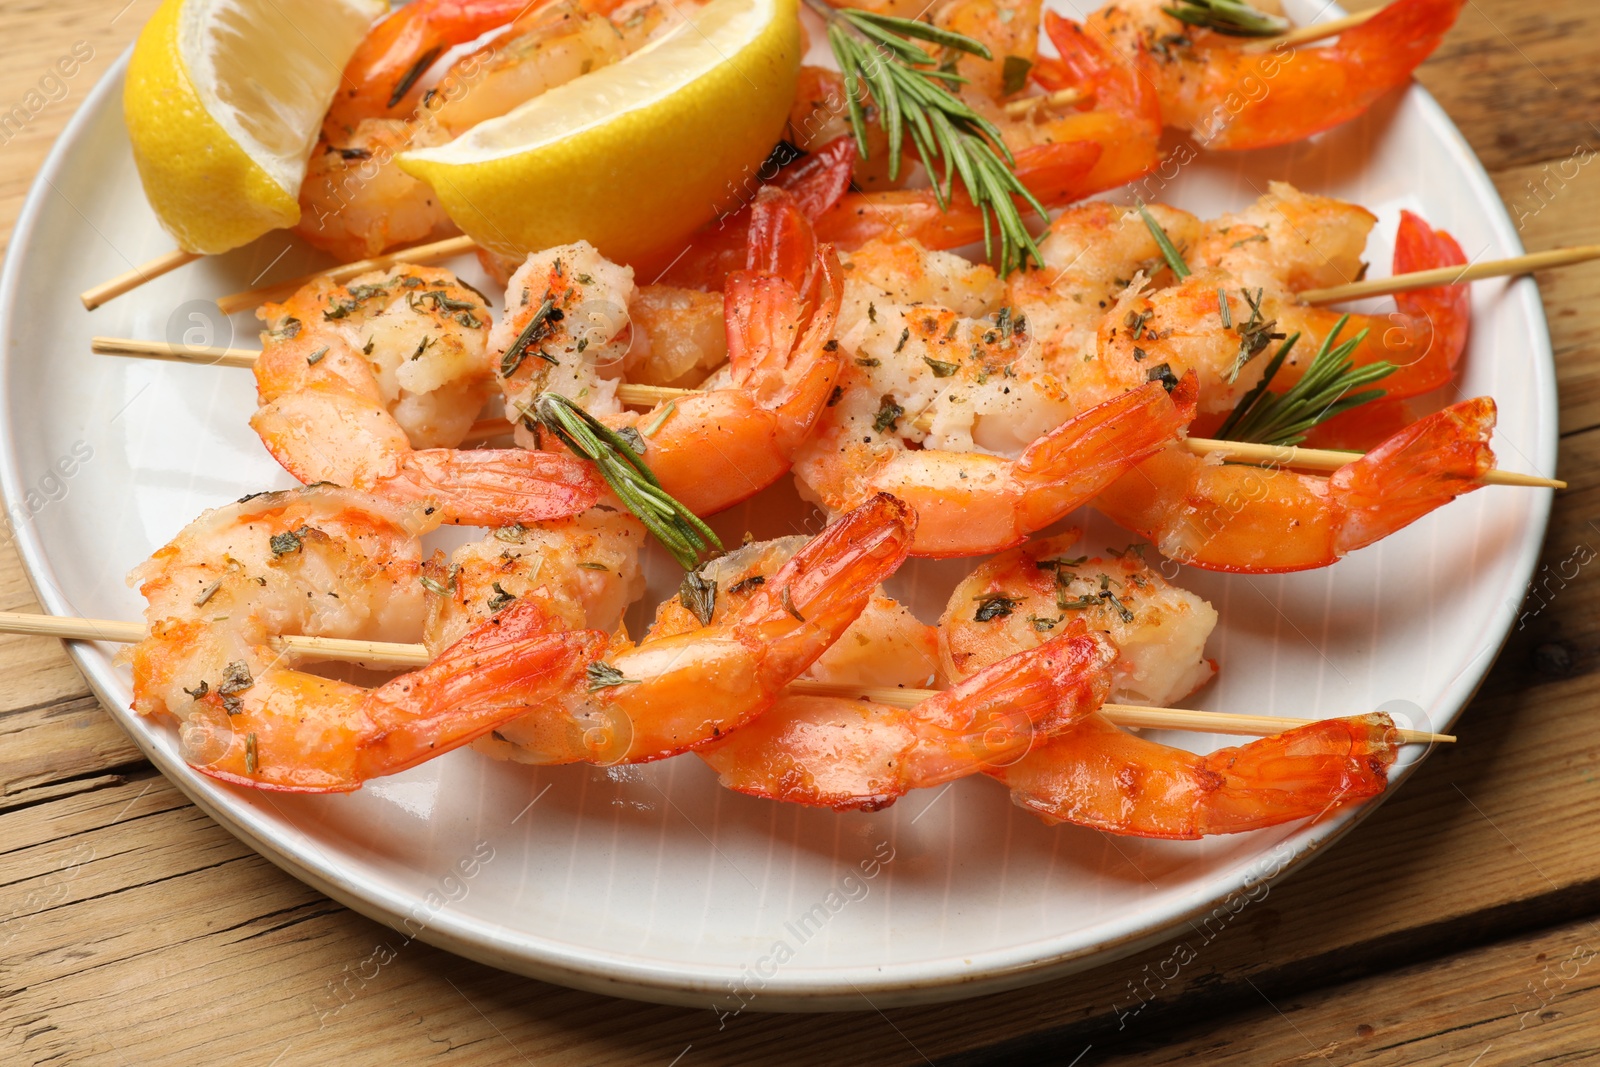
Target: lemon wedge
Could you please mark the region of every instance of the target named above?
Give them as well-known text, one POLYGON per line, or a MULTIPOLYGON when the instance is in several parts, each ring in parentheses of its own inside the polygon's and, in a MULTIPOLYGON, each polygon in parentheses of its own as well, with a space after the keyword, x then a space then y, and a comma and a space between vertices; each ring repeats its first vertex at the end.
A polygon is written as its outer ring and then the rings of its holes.
POLYGON ((432 186, 452 220, 479 243, 501 254, 516 256, 585 238, 610 257, 624 261, 667 250, 756 185, 755 173, 781 135, 796 89, 801 45, 796 0, 712 0, 685 25, 625 59, 550 90, 442 145, 405 152, 398 157, 401 168, 432 186))
POLYGON ((378 0, 165 0, 139 35, 130 61, 124 92, 124 113, 135 160, 148 199, 162 224, 187 252, 216 253, 237 247, 270 230, 295 224, 299 219, 298 190, 324 114, 338 86, 344 65, 386 4, 378 0))

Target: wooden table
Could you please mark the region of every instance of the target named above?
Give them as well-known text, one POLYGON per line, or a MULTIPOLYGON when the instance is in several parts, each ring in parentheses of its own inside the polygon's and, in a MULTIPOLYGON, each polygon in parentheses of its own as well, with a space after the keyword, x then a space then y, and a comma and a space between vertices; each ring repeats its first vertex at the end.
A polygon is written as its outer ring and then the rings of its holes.
MULTIPOLYGON (((715 1014, 617 1001, 510 976, 413 943, 326 1026, 312 1005, 391 932, 327 900, 259 858, 195 809, 149 765, 98 705, 58 644, 46 639, 0 638, 0 1060, 8 1064, 214 1064, 515 1063, 655 1065, 985 1063, 1024 1060, 1089 1065, 1169 1062, 1492 1065, 1590 1062, 1600 1054, 1600 736, 1593 717, 1600 694, 1600 567, 1588 566, 1568 583, 1552 576, 1546 605, 1518 629, 1460 726, 1461 744, 1438 750, 1396 797, 1297 877, 1275 887, 1170 982, 1154 978, 1172 945, 1066 980, 961 1004, 816 1017, 744 1014, 720 1029, 715 1014)), ((1600 9, 1592 0, 1474 0, 1422 75, 1490 170, 1530 250, 1600 241, 1600 166, 1578 165, 1600 142, 1600 78, 1595 75, 1600 9)), ((84 95, 155 8, 151 0, 8 0, 0 40, 0 111, 24 99, 53 60, 83 40, 94 58, 0 148, 0 222, 7 234, 44 154, 84 95)), ((1583 316, 1600 312, 1600 263, 1541 276, 1562 390, 1561 493, 1544 553, 1548 567, 1600 552, 1600 329, 1583 316)), ((14 553, 0 554, 0 608, 37 609, 14 553)))

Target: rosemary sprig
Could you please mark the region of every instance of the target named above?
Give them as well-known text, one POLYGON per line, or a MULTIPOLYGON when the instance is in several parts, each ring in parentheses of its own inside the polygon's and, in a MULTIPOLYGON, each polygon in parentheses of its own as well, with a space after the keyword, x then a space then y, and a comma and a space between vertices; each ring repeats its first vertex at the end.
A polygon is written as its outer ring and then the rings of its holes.
POLYGON ((1242 0, 1176 0, 1177 7, 1162 7, 1165 13, 1188 24, 1210 29, 1229 36, 1250 37, 1269 37, 1284 33, 1291 27, 1287 19, 1261 12, 1242 0))
POLYGON ((1014 174, 1015 161, 995 125, 960 99, 950 88, 968 81, 915 41, 992 60, 988 47, 970 37, 918 21, 847 8, 835 9, 823 0, 805 1, 828 21, 828 41, 844 78, 850 119, 861 159, 869 158, 865 110, 868 99, 876 104, 886 136, 890 179, 898 177, 902 147, 909 138, 927 171, 940 209, 948 212, 954 179, 958 177, 983 219, 986 256, 995 258, 995 239, 998 234, 1000 273, 1026 268, 1030 260, 1042 266, 1042 257, 1013 197, 1020 198, 1043 218, 1047 210, 1014 174))
POLYGON ((576 406, 572 401, 556 393, 543 392, 534 400, 533 415, 539 425, 559 438, 573 452, 595 463, 611 490, 643 523, 649 531, 670 551, 685 570, 693 570, 700 565, 702 552, 722 553, 723 547, 711 528, 665 491, 628 439, 576 406))
POLYGON ((1267 366, 1260 381, 1242 398, 1215 435, 1221 439, 1289 446, 1300 444, 1312 428, 1342 413, 1386 395, 1383 389, 1360 390, 1390 375, 1399 368, 1385 360, 1354 369, 1351 356, 1369 333, 1364 329, 1345 343, 1335 343, 1350 316, 1342 316, 1325 338, 1301 379, 1279 395, 1267 389, 1301 335, 1296 333, 1287 338, 1267 366))
POLYGON ((1180 281, 1186 278, 1192 273, 1164 229, 1147 209, 1141 200, 1138 205, 1139 214, 1150 232, 1169 267, 1180 281))

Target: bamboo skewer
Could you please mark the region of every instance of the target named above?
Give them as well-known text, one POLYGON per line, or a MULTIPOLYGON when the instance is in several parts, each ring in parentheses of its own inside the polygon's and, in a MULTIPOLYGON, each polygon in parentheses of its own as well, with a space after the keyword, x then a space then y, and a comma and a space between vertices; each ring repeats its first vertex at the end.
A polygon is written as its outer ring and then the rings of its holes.
MULTIPOLYGON (((149 633, 144 625, 132 622, 0 612, 0 633, 61 638, 65 640, 82 640, 132 643, 145 639, 149 633)), ((285 636, 275 640, 282 650, 305 655, 344 660, 362 660, 409 667, 424 666, 432 660, 425 646, 321 637, 285 636)))
MULTIPOLYGON (((1314 470, 1337 470, 1359 457, 1359 453, 1189 437, 1184 442, 1190 451, 1200 455, 1219 454, 1226 458, 1262 466, 1297 467, 1314 470)), ((1481 484, 1561 489, 1568 487, 1564 481, 1497 469, 1487 472, 1481 480, 1481 484)))
POLYGON ((1304 290, 1296 294, 1301 301, 1310 305, 1323 305, 1444 285, 1448 285, 1495 277, 1520 275, 1538 270, 1576 264, 1600 258, 1600 244, 1560 249, 1465 265, 1439 268, 1368 280, 1322 289, 1304 290))
MULTIPOLYGON (((1106 704, 1099 710, 1109 720, 1123 726, 1184 730, 1250 736, 1267 736, 1310 723, 1316 720, 1221 714, 1188 710, 1106 704)), ((66 640, 137 642, 149 635, 140 623, 0 612, 0 633, 50 637, 66 640)), ((276 640, 285 651, 326 659, 353 660, 407 667, 423 666, 432 660, 424 645, 285 635, 276 640)), ((791 691, 806 694, 868 699, 886 705, 909 708, 936 694, 938 690, 885 687, 865 687, 801 680, 790 684, 791 691)), ((1448 743, 1457 740, 1453 735, 1400 729, 1401 740, 1406 743, 1448 743)))
POLYGON ((1005 116, 1012 119, 1022 118, 1039 109, 1054 110, 1075 104, 1084 99, 1085 95, 1081 89, 1073 87, 1059 90, 1044 95, 1027 97, 1009 102, 1004 105, 1005 116))
POLYGON ((1384 10, 1382 6, 1336 19, 1299 26, 1284 33, 1247 46, 1248 51, 1267 51, 1287 45, 1294 46, 1305 44, 1337 36, 1346 31, 1362 25, 1384 10))
POLYGON ((202 346, 183 346, 160 342, 97 336, 91 339, 91 350, 97 354, 129 356, 163 361, 243 368, 248 369, 253 367, 260 354, 259 350, 202 346))
POLYGON ((157 257, 80 294, 80 299, 87 310, 93 310, 115 297, 122 295, 143 284, 202 257, 202 253, 193 253, 175 250, 157 257))
MULTIPOLYGON (((1358 456, 1354 453, 1309 449, 1200 438, 1186 438, 1185 445, 1195 454, 1223 453, 1229 458, 1258 465, 1297 467, 1316 470, 1336 470, 1358 456)), ((260 352, 248 349, 211 347, 178 347, 163 343, 96 336, 91 343, 93 352, 187 363, 246 368, 252 367, 260 352)), ((618 400, 627 405, 651 407, 674 398, 695 395, 696 390, 643 385, 620 384, 617 389, 618 400)), ((1482 480, 1482 484, 1565 489, 1567 482, 1509 471, 1492 470, 1482 480)), ((462 443, 479 442, 511 433, 511 426, 503 419, 482 419, 472 425, 462 443)))
MULTIPOLYGON (((1512 276, 1600 259, 1600 245, 1586 245, 1458 266, 1430 269, 1320 289, 1304 290, 1295 295, 1302 303, 1316 306, 1504 276, 1512 276)), ((382 269, 400 262, 425 262, 459 254, 475 247, 470 238, 459 237, 347 265, 332 270, 221 298, 217 305, 227 314, 253 307, 270 298, 283 295, 321 275, 341 283, 366 271, 382 269)), ((1013 103, 1026 104, 1049 98, 1037 97, 1013 103)))
MULTIPOLYGON (((1298 296, 1303 303, 1316 306, 1496 277, 1512 276, 1600 259, 1600 244, 1548 251, 1455 267, 1438 268, 1326 288, 1301 291, 1298 296)), ((321 276, 340 284, 368 271, 385 269, 399 263, 426 263, 468 252, 478 247, 472 239, 463 235, 382 255, 262 287, 228 295, 216 300, 222 312, 229 315, 286 295, 321 276)), ((153 278, 201 257, 197 254, 173 251, 83 293, 80 297, 89 310, 153 278)), ((1007 114, 1015 118, 1041 106, 1064 106, 1081 98, 1077 90, 1070 89, 1006 104, 1007 114)))
MULTIPOLYGON (((1099 711, 1103 716, 1118 725, 1128 727, 1209 732, 1247 736, 1267 736, 1320 720, 1230 714, 1106 703, 1099 711)), ((809 695, 867 699, 877 703, 900 707, 911 707, 936 694, 938 690, 891 687, 865 687, 800 679, 790 683, 789 691, 809 695)), ((1447 743, 1456 741, 1455 735, 1401 729, 1397 731, 1404 743, 1447 743)))
POLYGON ((428 263, 473 251, 477 246, 472 238, 463 235, 384 254, 250 290, 227 295, 216 300, 219 308, 226 314, 252 309, 272 299, 289 294, 317 278, 327 278, 336 283, 342 283, 367 272, 386 269, 400 263, 428 263))

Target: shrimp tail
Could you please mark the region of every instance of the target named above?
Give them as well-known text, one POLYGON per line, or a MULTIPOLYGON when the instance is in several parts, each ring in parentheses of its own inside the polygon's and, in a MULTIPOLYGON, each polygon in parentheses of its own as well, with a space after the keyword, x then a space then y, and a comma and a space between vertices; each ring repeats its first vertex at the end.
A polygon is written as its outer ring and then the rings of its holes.
POLYGON ((762 660, 762 668, 774 690, 786 684, 812 663, 864 609, 875 588, 893 574, 909 555, 917 522, 916 513, 902 501, 881 492, 830 524, 780 568, 745 604, 741 626, 747 638, 765 643, 765 623, 772 620, 787 628, 795 621, 803 623, 798 637, 782 653, 774 647, 762 660))
MULTIPOLYGON (((1148 55, 1142 45, 1129 57, 1121 57, 1113 48, 1086 33, 1081 25, 1052 11, 1045 12, 1044 30, 1058 51, 1058 58, 1038 57, 1030 76, 1047 90, 1078 88, 1093 96, 1093 110, 1078 114, 1073 123, 1086 141, 1099 145, 1099 155, 1068 195, 1077 200, 1131 182, 1145 175, 1160 162, 1160 142, 1163 124, 1160 102, 1148 55)), ((1059 136, 1070 137, 1073 127, 1065 127, 1059 136)), ((1046 202, 1053 206, 1067 201, 1063 199, 1046 202)))
POLYGON ((747 269, 728 275, 724 299, 728 351, 732 379, 776 415, 777 450, 788 456, 803 441, 824 409, 839 373, 841 358, 832 342, 843 293, 839 260, 830 245, 819 243, 795 196, 770 186, 762 191, 753 206, 747 269))
POLYGON ((1118 834, 1167 839, 1193 839, 1214 834, 1243 832, 1315 816, 1383 792, 1397 749, 1399 736, 1387 714, 1319 721, 1244 745, 1201 756, 1137 737, 1095 715, 1046 743, 1015 764, 986 771, 1009 787, 1013 802, 1052 823, 1065 821, 1118 834))
POLYGON ((1024 531, 1041 529, 1088 501, 1148 457, 1180 437, 1195 416, 1198 393, 1198 380, 1192 371, 1169 390, 1157 380, 1103 402, 1078 415, 1030 445, 1017 460, 1013 474, 1026 486, 1019 525, 1024 531))
POLYGON ((193 764, 205 775, 235 784, 276 791, 341 792, 353 790, 372 777, 396 773, 471 741, 545 703, 559 700, 583 684, 586 667, 602 652, 607 638, 597 631, 548 632, 549 618, 529 601, 509 608, 454 644, 430 664, 364 693, 354 705, 328 700, 324 689, 337 684, 300 672, 272 671, 245 691, 237 713, 192 720, 183 727, 186 753, 221 752, 215 758, 193 764), (249 699, 257 687, 272 690, 265 699, 249 699), (220 722, 230 732, 225 739, 209 726, 220 722))
POLYGON ((421 76, 449 47, 471 41, 485 32, 513 21, 527 6, 525 0, 418 0, 392 11, 372 27, 346 65, 340 87, 323 126, 327 135, 335 144, 362 119, 407 115, 415 106, 422 95, 421 76))
POLYGON ((766 186, 760 190, 752 204, 746 249, 746 270, 786 282, 804 302, 811 297, 820 265, 820 247, 814 228, 795 195, 778 186, 766 186))
POLYGON ((1482 477, 1494 468, 1495 458, 1489 442, 1497 414, 1493 399, 1482 397, 1458 403, 1417 421, 1332 475, 1329 485, 1347 513, 1336 543, 1340 554, 1368 545, 1406 526, 1458 496, 1480 487, 1482 477))
POLYGON ((936 785, 982 768, 1011 762, 1025 755, 1035 743, 1070 728, 1101 707, 1109 696, 1117 650, 1103 633, 1091 632, 1080 622, 1045 643, 1018 652, 987 667, 918 706, 915 712, 924 725, 925 741, 908 755, 918 787, 936 785))
MULTIPOLYGON (((1439 387, 1452 380, 1465 348, 1470 318, 1470 287, 1466 282, 1398 294, 1394 297, 1402 315, 1413 321, 1416 333, 1421 334, 1422 355, 1409 359, 1384 385, 1394 395, 1416 395, 1439 387)), ((1468 259, 1459 244, 1449 233, 1435 230, 1411 211, 1402 209, 1393 259, 1394 275, 1466 264, 1468 259)))
POLYGON ((1345 31, 1328 47, 1288 49, 1281 45, 1268 54, 1233 51, 1228 61, 1215 64, 1211 96, 1216 104, 1210 129, 1196 132, 1204 148, 1238 151, 1275 146, 1305 139, 1358 117, 1383 95, 1407 82, 1416 68, 1437 48, 1465 5, 1466 0, 1396 0, 1363 25, 1345 31), (1267 92, 1239 107, 1226 106, 1224 99, 1245 94, 1245 86, 1267 82, 1267 92))
MULTIPOLYGON (((822 218, 849 192, 856 151, 855 140, 845 135, 829 142, 798 162, 781 170, 773 182, 759 190, 755 199, 702 228, 692 238, 688 249, 677 252, 673 261, 656 271, 652 262, 634 264, 639 273, 656 277, 659 283, 716 291, 724 289, 728 275, 737 270, 763 267, 757 258, 761 251, 772 248, 779 232, 774 223, 794 224, 792 219, 779 218, 766 208, 758 209, 761 193, 770 188, 786 192, 798 217, 809 222, 822 218)), ((790 262, 805 262, 801 256, 793 255, 790 262)))

